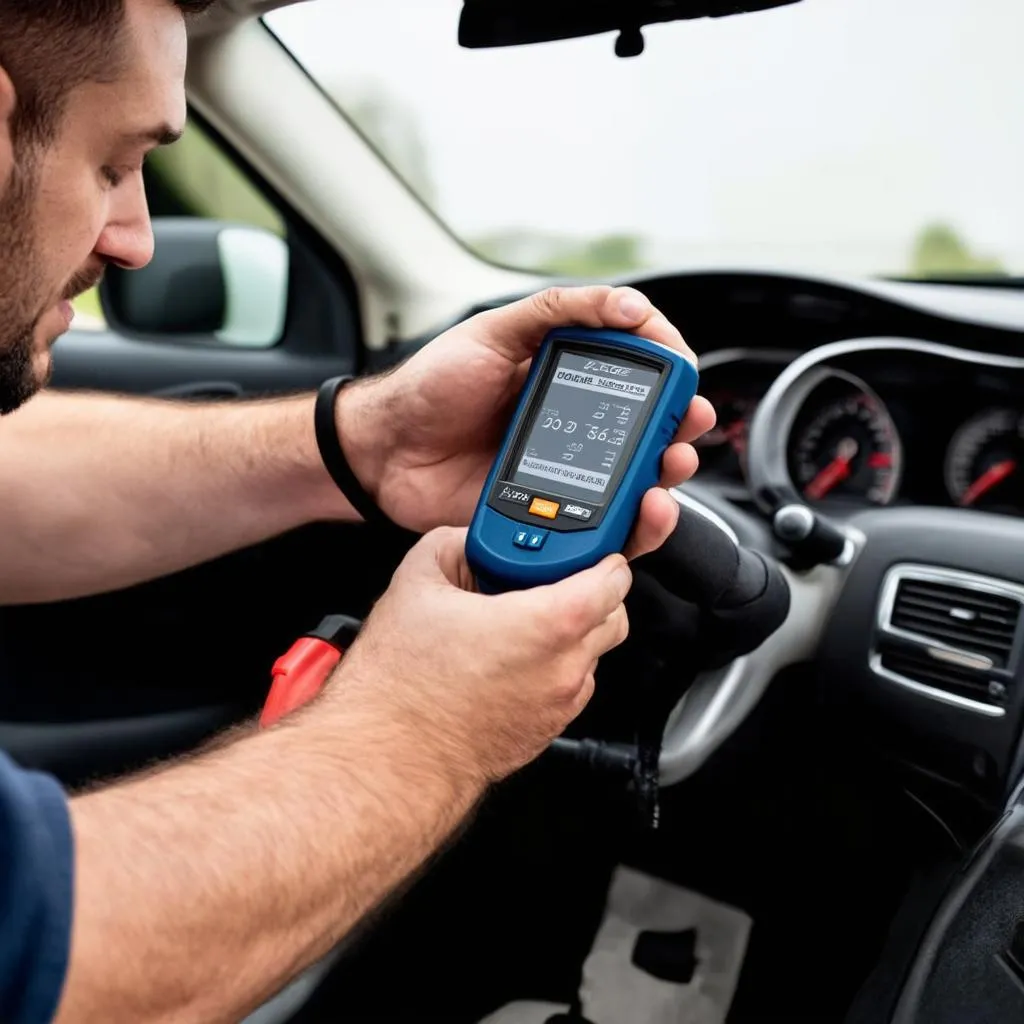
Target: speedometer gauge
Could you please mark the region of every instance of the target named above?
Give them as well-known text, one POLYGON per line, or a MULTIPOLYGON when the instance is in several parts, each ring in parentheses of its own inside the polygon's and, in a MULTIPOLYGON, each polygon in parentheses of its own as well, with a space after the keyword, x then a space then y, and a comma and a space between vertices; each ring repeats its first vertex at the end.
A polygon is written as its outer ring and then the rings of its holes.
POLYGON ((899 480, 901 456, 898 434, 887 410, 874 395, 866 391, 857 390, 844 396, 835 398, 815 410, 796 431, 791 443, 790 466, 794 481, 805 499, 816 502, 828 498, 853 498, 884 506, 892 500, 899 480))
POLYGON ((1024 416, 1019 412, 1005 407, 987 410, 969 419, 954 435, 947 454, 945 469, 946 485, 952 499, 962 507, 982 507, 986 509, 1018 513, 1024 511, 1024 416))

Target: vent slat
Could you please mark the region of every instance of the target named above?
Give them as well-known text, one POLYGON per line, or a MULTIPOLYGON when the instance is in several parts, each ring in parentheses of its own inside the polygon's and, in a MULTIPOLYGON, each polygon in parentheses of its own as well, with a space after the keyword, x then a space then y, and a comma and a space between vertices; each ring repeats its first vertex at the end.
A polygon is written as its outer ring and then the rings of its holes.
POLYGON ((928 638, 936 639, 954 646, 965 646, 969 649, 983 648, 1005 654, 1010 645, 1009 640, 1003 640, 986 637, 966 631, 943 627, 938 627, 933 623, 916 621, 906 622, 902 619, 897 619, 893 621, 894 626, 913 632, 928 638))
MULTIPOLYGON (((1021 614, 1021 604, 1017 599, 972 590, 954 585, 909 578, 900 581, 890 616, 890 623, 893 627, 944 643, 956 648, 989 656, 998 667, 1005 667, 1012 650, 1021 614)), ((930 673, 938 683, 944 679, 952 685, 955 668, 939 667, 924 655, 925 660, 917 665, 918 673, 930 673)), ((968 674, 959 685, 972 685, 972 678, 968 674)))
POLYGON ((997 706, 1006 705, 1005 691, 993 695, 989 688, 989 682, 983 675, 934 661, 926 655, 911 652, 890 650, 882 653, 881 662, 883 668, 900 676, 950 693, 997 706))
MULTIPOLYGON (((949 617, 950 603, 932 598, 931 599, 911 594, 902 594, 901 599, 901 604, 906 611, 912 609, 923 614, 931 612, 949 617)), ((976 620, 996 624, 1007 624, 1013 627, 1016 622, 1016 609, 998 612, 987 610, 968 608, 961 602, 956 607, 972 612, 977 616, 976 620)))
POLYGON ((1000 637, 992 637, 983 633, 961 628, 956 628, 951 624, 901 616, 892 618, 893 626, 943 641, 956 646, 964 646, 970 649, 983 649, 1005 655, 1012 643, 1013 633, 1000 637))
POLYGON ((911 608, 903 606, 893 615, 904 620, 928 624, 932 623, 944 627, 951 624, 965 630, 970 634, 986 635, 1004 639, 1013 636, 1017 622, 1003 623, 994 623, 981 619, 971 621, 951 615, 948 610, 944 612, 911 608))

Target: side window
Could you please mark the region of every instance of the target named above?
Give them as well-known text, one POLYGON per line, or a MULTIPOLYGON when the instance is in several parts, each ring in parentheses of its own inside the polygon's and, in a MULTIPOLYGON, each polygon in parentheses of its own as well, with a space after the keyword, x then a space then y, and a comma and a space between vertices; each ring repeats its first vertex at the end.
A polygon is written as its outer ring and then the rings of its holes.
MULTIPOLYGON (((210 332, 225 344, 246 347, 269 347, 281 339, 286 311, 288 259, 285 223, 277 210, 194 119, 190 118, 183 138, 173 146, 152 153, 144 170, 146 192, 157 237, 158 256, 149 274, 158 288, 187 274, 197 281, 203 270, 218 266, 224 279, 224 296, 219 307, 223 322, 210 332), (164 267, 158 265, 173 258, 177 261, 164 267)), ((76 329, 103 329, 109 325, 97 288, 76 299, 76 329)), ((171 341, 174 333, 188 333, 187 322, 205 322, 200 312, 171 317, 167 323, 158 323, 160 310, 147 309, 135 324, 145 333, 147 324, 171 341)), ((132 310, 154 290, 152 284, 119 303, 119 319, 132 310)), ((192 286, 190 297, 203 289, 192 286)))

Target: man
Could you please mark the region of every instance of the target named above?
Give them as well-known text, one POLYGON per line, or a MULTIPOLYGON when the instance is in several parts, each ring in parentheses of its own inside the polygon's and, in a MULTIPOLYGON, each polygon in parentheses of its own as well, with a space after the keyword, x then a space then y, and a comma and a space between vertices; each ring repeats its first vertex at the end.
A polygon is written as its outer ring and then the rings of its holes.
MULTIPOLYGON (((390 518, 427 536, 409 553, 323 697, 269 732, 242 729, 199 756, 68 801, 54 780, 0 759, 0 1021, 236 1021, 323 954, 449 836, 490 785, 534 758, 588 702, 598 657, 625 638, 629 568, 618 555, 556 586, 495 597, 476 595, 463 556, 464 531, 442 525, 467 523, 529 359, 547 328, 571 321, 633 330, 685 351, 681 337, 642 295, 627 288, 555 290, 474 318, 446 333, 390 375, 348 387, 337 404, 338 435, 358 480, 390 518)), ((97 281, 106 264, 143 267, 153 247, 140 170, 147 151, 178 136, 184 123, 185 16, 206 8, 206 0, 0 0, 0 406, 7 415, 0 426, 0 602, 50 601, 121 587, 195 564, 315 520, 357 518, 324 469, 313 434, 313 398, 198 407, 96 395, 37 394, 50 375, 50 345, 71 323, 70 299, 97 281)), ((698 399, 664 462, 664 485, 679 483, 697 467, 690 442, 714 423, 710 407, 698 399)), ((674 526, 676 506, 664 490, 646 495, 630 554, 659 546, 674 526)))

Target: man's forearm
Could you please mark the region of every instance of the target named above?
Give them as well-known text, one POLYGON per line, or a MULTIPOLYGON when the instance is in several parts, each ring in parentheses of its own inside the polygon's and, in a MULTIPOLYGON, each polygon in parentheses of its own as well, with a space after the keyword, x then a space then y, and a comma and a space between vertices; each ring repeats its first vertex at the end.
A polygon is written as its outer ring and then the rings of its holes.
POLYGON ((197 404, 116 397, 43 393, 0 423, 0 603, 39 602, 119 588, 193 565, 318 519, 356 517, 323 468, 315 442, 312 396, 256 402, 197 404))
POLYGON ((483 787, 451 772, 384 708, 364 706, 321 715, 315 706, 276 729, 151 776, 73 800, 72 811, 76 842, 76 900, 72 958, 59 1022, 238 1021, 301 970, 327 953, 349 930, 446 840, 479 799, 483 787))

